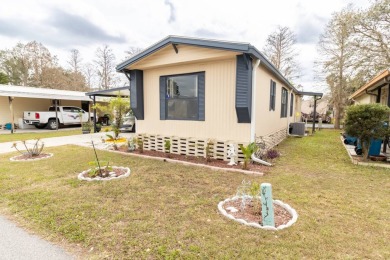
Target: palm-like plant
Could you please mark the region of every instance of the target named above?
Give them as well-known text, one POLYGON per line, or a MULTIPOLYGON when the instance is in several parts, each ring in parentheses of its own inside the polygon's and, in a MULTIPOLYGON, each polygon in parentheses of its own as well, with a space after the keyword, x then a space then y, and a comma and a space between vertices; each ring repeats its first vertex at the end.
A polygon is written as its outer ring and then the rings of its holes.
POLYGON ((256 143, 252 142, 246 146, 239 144, 239 146, 244 156, 244 160, 243 169, 246 170, 248 169, 248 164, 251 159, 252 154, 256 152, 258 149, 258 147, 256 143))

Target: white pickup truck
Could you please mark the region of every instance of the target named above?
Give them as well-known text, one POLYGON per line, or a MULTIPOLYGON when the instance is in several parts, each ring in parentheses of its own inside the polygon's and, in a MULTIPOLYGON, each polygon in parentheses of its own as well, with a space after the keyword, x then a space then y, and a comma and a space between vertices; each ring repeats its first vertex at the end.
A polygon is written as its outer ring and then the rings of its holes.
MULTIPOLYGON (((55 108, 54 106, 50 106, 48 111, 24 111, 23 121, 25 124, 34 125, 36 128, 41 129, 47 127, 52 130, 57 129, 57 124, 55 108)), ((89 121, 89 113, 78 107, 68 106, 57 106, 57 113, 58 121, 60 125, 79 125, 82 123, 89 121), (81 119, 79 118, 81 114, 81 119)), ((93 121, 93 117, 91 117, 91 121, 93 121)))

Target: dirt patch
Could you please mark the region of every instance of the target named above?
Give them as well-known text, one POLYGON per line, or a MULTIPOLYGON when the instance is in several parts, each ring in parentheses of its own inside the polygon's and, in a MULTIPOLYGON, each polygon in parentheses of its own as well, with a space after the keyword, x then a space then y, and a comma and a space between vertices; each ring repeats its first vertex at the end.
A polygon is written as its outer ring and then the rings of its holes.
MULTIPOLYGON (((101 178, 108 178, 113 176, 114 174, 116 178, 127 173, 127 170, 124 168, 114 168, 110 169, 102 168, 100 173, 96 176, 98 176, 101 178)), ((83 174, 81 176, 85 178, 90 177, 89 174, 90 170, 83 172, 83 174)))
MULTIPOLYGON (((130 152, 127 151, 127 147, 118 147, 118 151, 126 153, 130 153, 143 155, 162 158, 166 158, 176 160, 205 165, 217 167, 222 168, 234 169, 238 169, 242 170, 242 164, 234 165, 227 165, 228 162, 222 160, 212 159, 207 163, 206 158, 197 156, 181 155, 177 154, 167 153, 156 151, 145 150, 141 153, 137 150, 130 152)), ((265 173, 269 171, 269 167, 257 164, 250 163, 247 170, 261 173, 265 173)))
POLYGON ((29 155, 30 154, 25 154, 17 156, 12 157, 11 160, 14 161, 26 161, 42 159, 52 157, 52 154, 48 153, 41 153, 41 154, 33 156, 29 155))
MULTIPOLYGON (((233 216, 237 219, 243 219, 249 223, 257 223, 262 225, 261 201, 257 200, 255 205, 253 199, 248 200, 244 207, 241 207, 242 203, 242 199, 240 197, 239 199, 230 201, 224 203, 223 207, 226 211, 228 213, 233 216), (239 211, 233 212, 228 209, 229 207, 233 207, 239 211)), ((274 215, 275 227, 287 224, 292 218, 289 212, 284 208, 274 203, 273 205, 274 209, 274 215)))

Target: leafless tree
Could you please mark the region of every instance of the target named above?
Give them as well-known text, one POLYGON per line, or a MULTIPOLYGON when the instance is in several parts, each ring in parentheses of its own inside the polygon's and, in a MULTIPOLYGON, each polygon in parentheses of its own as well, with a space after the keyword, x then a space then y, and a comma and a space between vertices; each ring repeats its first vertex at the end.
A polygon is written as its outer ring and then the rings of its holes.
POLYGON ((318 46, 318 50, 322 57, 320 63, 322 67, 322 72, 326 77, 326 81, 331 91, 331 102, 333 106, 335 114, 335 127, 336 129, 340 128, 340 120, 343 114, 347 101, 347 97, 352 91, 349 81, 353 75, 354 57, 354 50, 352 44, 352 14, 350 8, 346 8, 340 12, 333 14, 332 18, 326 27, 324 33, 320 36, 320 40, 318 46))
POLYGON ((80 68, 82 60, 79 50, 75 49, 71 49, 73 50, 70 50, 70 54, 69 59, 67 62, 69 65, 72 72, 76 73, 80 72, 80 68))
POLYGON ((297 66, 296 58, 298 54, 294 46, 296 42, 296 37, 292 30, 287 27, 283 27, 279 26, 276 31, 269 35, 266 41, 266 44, 263 50, 265 55, 271 62, 287 79, 291 80, 295 79, 299 77, 299 70, 297 66))
POLYGON ((353 44, 359 51, 359 67, 372 72, 371 74, 375 74, 379 71, 388 68, 390 64, 390 0, 377 0, 366 10, 357 11, 354 17, 354 24, 353 28, 354 34, 354 39, 353 44))
POLYGON ((105 45, 101 48, 99 47, 96 52, 96 58, 95 62, 97 66, 97 74, 99 78, 99 89, 108 89, 114 86, 116 80, 115 77, 115 55, 113 54, 112 49, 110 49, 108 45, 105 45))
POLYGON ((83 72, 86 82, 86 86, 90 92, 93 88, 94 88, 95 84, 96 71, 94 66, 90 63, 86 63, 88 64, 85 64, 83 72))
POLYGON ((128 59, 143 51, 143 49, 138 47, 130 47, 129 50, 125 51, 126 55, 125 59, 128 59))
POLYGON ((80 52, 76 49, 72 49, 70 52, 69 60, 67 61, 68 65, 69 63, 70 69, 67 74, 68 82, 68 87, 66 87, 70 90, 85 91, 87 88, 86 83, 86 79, 81 70, 82 59, 80 55, 80 52))

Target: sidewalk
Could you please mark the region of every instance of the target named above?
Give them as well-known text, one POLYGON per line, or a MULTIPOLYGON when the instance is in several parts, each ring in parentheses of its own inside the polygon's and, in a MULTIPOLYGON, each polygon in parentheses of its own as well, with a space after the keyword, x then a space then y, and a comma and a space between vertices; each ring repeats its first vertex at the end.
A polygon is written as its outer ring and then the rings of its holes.
POLYGON ((49 243, 49 242, 43 240, 37 236, 28 233, 11 222, 0 215, 0 259, 8 260, 53 260, 51 259, 61 260, 76 259, 72 256, 59 247, 49 243))

